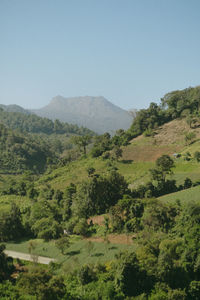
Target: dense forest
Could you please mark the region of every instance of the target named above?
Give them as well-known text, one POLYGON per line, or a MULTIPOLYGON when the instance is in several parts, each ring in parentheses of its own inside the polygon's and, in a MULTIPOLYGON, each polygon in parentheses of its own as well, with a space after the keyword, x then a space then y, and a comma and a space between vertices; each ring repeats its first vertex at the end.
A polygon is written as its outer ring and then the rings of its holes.
MULTIPOLYGON (((72 149, 73 147, 70 137, 74 135, 79 136, 95 136, 95 133, 86 128, 80 127, 66 123, 63 123, 58 120, 52 121, 46 118, 42 118, 32 114, 26 114, 19 112, 8 112, 0 108, 0 147, 1 151, 0 158, 0 168, 1 172, 16 173, 20 173, 27 170, 37 173, 44 172, 48 166, 58 164, 61 159, 63 152, 72 149)), ((77 156, 74 154, 70 156, 77 156)), ((67 157, 69 157, 68 153, 67 157)))
POLYGON ((31 133, 44 133, 49 135, 52 134, 65 134, 90 135, 94 135, 94 132, 86 128, 71 124, 61 122, 58 120, 53 121, 49 119, 40 117, 34 114, 26 114, 19 112, 8 112, 0 108, 0 119, 2 124, 11 129, 18 130, 22 132, 31 133))
MULTIPOLYGON (((122 160, 122 155, 133 138, 142 134, 147 138, 154 138, 155 130, 161 125, 178 118, 185 120, 192 131, 199 127, 200 86, 170 93, 164 96, 160 105, 151 102, 149 108, 138 112, 129 131, 118 130, 113 138, 107 133, 95 137, 87 131, 85 135, 76 135, 70 139, 74 149, 68 149, 65 155, 56 157, 48 143, 36 134, 36 124, 38 119, 38 132, 44 134, 45 126, 55 132, 55 125, 44 118, 44 125, 41 118, 36 117, 32 129, 27 129, 25 125, 17 127, 17 114, 10 115, 6 122, 8 127, 16 126, 22 133, 11 130, 2 125, 0 129, 1 161, 1 170, 22 170, 23 176, 2 177, 0 188, 0 243, 0 294, 2 299, 91 299, 183 300, 198 300, 200 293, 200 201, 189 197, 185 202, 179 197, 170 202, 171 195, 200 187, 200 178, 197 171, 194 175, 195 180, 182 175, 180 184, 176 177, 172 177, 177 164, 179 169, 195 167, 199 169, 198 140, 194 142, 194 150, 196 154, 185 159, 179 154, 178 158, 165 154, 160 155, 151 165, 148 171, 148 180, 132 187, 117 166, 121 165, 125 175, 126 167, 134 162, 122 160), (67 261, 85 249, 68 251, 71 245, 75 247, 77 241, 86 242, 87 254, 82 265, 74 260, 74 266, 65 265, 62 260, 51 263, 46 267, 32 262, 27 265, 22 261, 14 261, 3 252, 12 240, 19 245, 24 239, 28 241, 29 254, 33 253, 38 241, 44 241, 42 252, 53 244, 67 261), (108 257, 104 262, 99 259, 118 247, 110 243, 109 236, 117 236, 125 235, 127 240, 132 239, 124 250, 116 251, 114 258, 108 257), (105 246, 104 251, 95 253, 93 239, 100 237, 105 246), (55 187, 59 184, 59 173, 65 172, 66 181, 60 189, 55 187), (84 174, 81 178, 81 169, 77 170, 77 178, 72 171, 82 164, 84 165, 84 174), (93 216, 101 216, 103 221, 100 225, 92 220, 93 216), (104 166, 97 171, 94 166, 94 160, 104 166), (50 180, 52 175, 57 182, 54 187, 50 180), (66 178, 71 171, 71 182, 66 178), (161 200, 168 194, 169 201, 161 200), (95 258, 95 262, 89 263, 90 258, 95 258), (23 132, 35 132, 34 136, 23 132)), ((186 140, 183 151, 188 151, 188 144, 186 140)), ((56 133, 63 134, 62 129, 56 133)))

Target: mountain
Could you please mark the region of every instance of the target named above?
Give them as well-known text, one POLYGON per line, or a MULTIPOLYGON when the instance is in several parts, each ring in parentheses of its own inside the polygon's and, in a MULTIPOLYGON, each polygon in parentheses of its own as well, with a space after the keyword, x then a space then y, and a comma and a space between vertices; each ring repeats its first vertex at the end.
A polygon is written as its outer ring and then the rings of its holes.
POLYGON ((128 129, 132 123, 133 117, 126 111, 113 104, 107 100, 103 97, 93 97, 89 96, 81 97, 65 98, 61 96, 58 96, 53 98, 51 102, 46 106, 40 109, 32 110, 31 111, 39 116, 48 118, 53 120, 58 119, 63 122, 66 122, 86 127, 96 132, 101 134, 105 132, 113 133, 119 129, 128 129))
POLYGON ((16 112, 25 114, 29 114, 31 113, 27 110, 18 105, 14 104, 10 105, 6 105, 0 104, 0 109, 1 107, 4 111, 11 112, 16 112))

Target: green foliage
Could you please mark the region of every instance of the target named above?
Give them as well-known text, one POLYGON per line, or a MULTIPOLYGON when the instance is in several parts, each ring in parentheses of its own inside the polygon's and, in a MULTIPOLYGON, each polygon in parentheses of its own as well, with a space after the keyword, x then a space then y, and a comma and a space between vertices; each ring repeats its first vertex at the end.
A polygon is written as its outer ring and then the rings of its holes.
POLYGON ((200 291, 200 281, 192 281, 190 284, 189 288, 189 292, 190 298, 192 300, 197 300, 199 299, 200 291))
POLYGON ((150 290, 152 286, 152 281, 145 271, 140 268, 139 263, 134 252, 130 253, 126 252, 122 252, 124 253, 120 253, 117 257, 117 260, 113 267, 114 267, 115 277, 114 281, 117 290, 121 291, 124 295, 129 296, 135 296, 139 295, 144 292, 150 290))
POLYGON ((96 157, 100 156, 105 152, 112 149, 111 141, 111 137, 109 133, 105 133, 105 134, 98 136, 96 136, 94 141, 94 145, 91 151, 91 153, 92 157, 96 157))
POLYGON ((172 158, 168 155, 163 155, 156 160, 156 164, 157 168, 163 172, 164 174, 168 174, 171 173, 171 170, 174 166, 174 162, 172 158))
POLYGON ((192 180, 190 178, 186 177, 184 181, 184 183, 183 188, 186 189, 192 187, 192 180))
POLYGON ((114 158, 117 160, 121 157, 122 157, 123 150, 118 146, 115 146, 113 149, 114 158))
POLYGON ((73 233, 80 235, 86 236, 88 231, 88 227, 87 220, 83 218, 80 218, 76 225, 74 226, 73 233))
POLYGON ((151 199, 153 200, 148 200, 143 214, 141 220, 143 227, 154 230, 161 230, 165 232, 167 232, 171 229, 174 224, 175 220, 174 218, 178 213, 178 208, 175 206, 170 205, 166 205, 156 199, 151 199))
POLYGON ((185 139, 186 145, 190 145, 192 143, 196 137, 196 133, 194 132, 186 132, 185 135, 185 139))
POLYGON ((34 172, 41 172, 45 170, 47 166, 47 159, 53 159, 53 154, 49 149, 48 145, 42 140, 37 139, 37 137, 27 135, 27 136, 17 133, 8 129, 1 124, 0 127, 0 161, 1 169, 5 172, 21 172, 25 170, 31 170, 34 172))
POLYGON ((21 237, 24 233, 24 229, 22 224, 21 215, 19 208, 14 202, 12 202, 10 210, 6 212, 0 212, 0 241, 4 241, 11 240, 21 237))
POLYGON ((194 88, 189 88, 179 91, 174 91, 165 95, 161 100, 160 106, 155 103, 150 103, 149 108, 138 111, 133 121, 132 125, 128 131, 129 136, 129 140, 143 133, 148 136, 151 135, 152 130, 161 125, 176 118, 181 117, 187 116, 188 123, 191 127, 199 122, 200 97, 200 87, 198 86, 194 88))
POLYGON ((51 239, 55 239, 59 237, 62 233, 62 229, 61 225, 53 219, 52 219, 49 217, 44 217, 42 218, 37 220, 33 226, 32 225, 32 229, 35 235, 37 235, 38 238, 42 238, 46 241, 50 240, 51 239))
POLYGON ((3 251, 5 250, 5 246, 4 244, 0 244, 0 283, 4 280, 8 279, 10 277, 11 273, 14 269, 13 262, 12 258, 6 256, 3 251))
POLYGON ((85 136, 74 136, 71 138, 71 142, 76 145, 79 149, 79 150, 83 152, 84 155, 86 155, 86 148, 89 144, 91 141, 91 136, 87 135, 83 135, 85 136))
POLYGON ((79 271, 78 276, 79 279, 81 284, 83 285, 87 284, 91 282, 95 279, 95 274, 91 267, 89 265, 85 265, 81 267, 79 271))
POLYGON ((161 106, 159 106, 155 103, 151 103, 148 109, 143 109, 138 112, 137 113, 131 126, 128 132, 133 137, 137 136, 145 132, 148 134, 148 132, 152 132, 152 129, 156 128, 158 126, 163 124, 171 119, 171 118, 167 111, 163 110, 161 106))
POLYGON ((144 211, 144 206, 143 202, 139 199, 133 199, 129 196, 128 195, 124 195, 123 199, 119 200, 117 204, 113 207, 112 206, 110 210, 111 222, 111 226, 113 231, 117 231, 119 232, 124 230, 124 228, 126 232, 136 232, 141 229, 141 226, 140 221, 144 211))
POLYGON ((187 109, 189 110, 190 114, 192 114, 199 110, 200 96, 200 87, 198 86, 194 88, 189 88, 179 91, 174 91, 165 95, 161 100, 163 106, 167 106, 169 112, 173 118, 175 118, 179 117, 184 110, 187 109))
POLYGON ((49 272, 45 270, 38 267, 31 267, 28 272, 24 273, 21 274, 17 281, 17 288, 19 292, 20 295, 27 296, 27 297, 34 296, 39 300, 45 299, 56 300, 62 299, 66 292, 63 278, 62 277, 54 276, 49 272))
POLYGON ((14 284, 8 280, 6 281, 5 281, 1 283, 0 284, 0 290, 1 300, 6 300, 8 299, 17 300, 19 299, 19 295, 17 290, 14 284))
POLYGON ((61 122, 58 120, 53 121, 49 119, 40 117, 34 114, 25 114, 18 112, 7 112, 0 108, 0 115, 1 123, 5 125, 7 127, 11 129, 18 130, 22 132, 35 133, 54 134, 52 133, 61 134, 66 134, 70 133, 73 134, 84 135, 88 134, 90 135, 94 135, 94 132, 86 128, 71 124, 61 122))
POLYGON ((73 198, 72 208, 72 213, 76 216, 87 218, 88 217, 95 214, 99 214, 103 213, 109 208, 113 205, 128 191, 127 184, 123 177, 115 170, 110 170, 106 175, 102 176, 96 176, 90 177, 77 186, 77 190, 73 198))
MULTIPOLYGON (((2 170, 16 172, 31 170, 36 173, 45 171, 48 166, 54 167, 62 153, 61 168, 52 171, 49 167, 46 175, 36 182, 36 176, 25 174, 23 178, 11 181, 5 177, 1 178, 2 194, 15 195, 16 200, 5 195, 1 203, 0 222, 0 240, 9 240, 27 235, 40 237, 47 241, 29 242, 18 247, 17 243, 12 244, 13 249, 57 258, 59 263, 56 267, 32 269, 28 267, 26 272, 22 273, 11 288, 9 282, 2 282, 10 277, 13 264, 3 253, 4 247, 0 249, 0 292, 4 298, 17 299, 146 299, 199 299, 200 257, 200 225, 199 189, 192 188, 193 172, 198 179, 198 149, 194 144, 187 149, 192 153, 186 155, 187 161, 177 160, 176 175, 181 185, 176 187, 176 180, 169 180, 175 162, 169 155, 163 155, 157 159, 155 167, 151 171, 151 181, 147 181, 149 168, 153 163, 126 163, 117 161, 121 156, 121 146, 127 144, 130 138, 141 133, 148 136, 156 132, 155 128, 174 118, 187 116, 189 125, 193 128, 197 126, 200 95, 199 88, 173 92, 165 96, 160 106, 153 102, 147 110, 141 110, 137 115, 130 130, 126 132, 120 129, 112 139, 108 133, 94 138, 94 145, 87 159, 81 158, 75 163, 71 162, 79 156, 74 155, 68 147, 59 139, 52 137, 52 143, 47 144, 50 139, 16 133, 2 126, 0 128, 0 141, 2 170), (111 233, 122 232, 135 240, 132 245, 114 245, 107 242, 111 233), (107 213, 103 226, 88 224, 87 217, 107 213), (97 236, 100 231, 105 243, 95 243, 79 237, 71 236, 72 233, 85 236, 89 234, 97 236), (179 190, 188 189, 168 196, 171 203, 153 197, 179 190), (134 187, 132 192, 128 189, 128 185, 123 176, 117 172, 118 167, 134 187), (114 256, 119 250, 128 248, 132 251, 118 254, 115 258, 114 256), (69 232, 70 236, 62 236, 64 229, 69 232), (64 273, 65 279, 52 274, 64 273), (102 156, 102 158, 94 159, 90 157, 102 156), (101 267, 96 261, 104 262, 101 267), (184 202, 191 202, 185 206, 184 202), (116 160, 114 165, 111 159, 116 160), (197 199, 196 203, 190 200, 197 199), (175 201, 178 197, 181 201, 175 201), (92 261, 95 265, 89 265, 92 261), (63 154, 64 149, 68 151, 63 154)), ((81 137, 75 137, 74 141, 85 155, 91 137, 86 135, 81 137)), ((64 135, 63 123, 57 120, 53 124, 52 131, 64 135)), ((189 137, 187 143, 192 142, 189 137)))
POLYGON ((64 236, 60 237, 60 238, 56 240, 55 244, 57 248, 61 251, 62 254, 66 254, 65 253, 69 246, 70 245, 69 238, 68 236, 64 236))
POLYGON ((154 136, 154 131, 150 128, 148 129, 146 129, 143 133, 143 134, 145 137, 149 137, 154 136))
POLYGON ((195 158, 197 162, 200 162, 200 152, 199 151, 195 151, 194 155, 194 159, 195 158))

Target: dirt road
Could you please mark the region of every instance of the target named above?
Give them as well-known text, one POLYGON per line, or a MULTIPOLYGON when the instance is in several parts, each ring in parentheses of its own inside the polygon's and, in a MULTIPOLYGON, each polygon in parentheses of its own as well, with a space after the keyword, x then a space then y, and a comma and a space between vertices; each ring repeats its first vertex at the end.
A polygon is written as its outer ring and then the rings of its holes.
POLYGON ((48 264, 53 261, 55 261, 56 260, 51 258, 39 256, 32 254, 32 255, 24 253, 12 251, 6 250, 5 249, 4 253, 9 256, 13 258, 18 258, 24 260, 31 261, 43 264, 48 264))

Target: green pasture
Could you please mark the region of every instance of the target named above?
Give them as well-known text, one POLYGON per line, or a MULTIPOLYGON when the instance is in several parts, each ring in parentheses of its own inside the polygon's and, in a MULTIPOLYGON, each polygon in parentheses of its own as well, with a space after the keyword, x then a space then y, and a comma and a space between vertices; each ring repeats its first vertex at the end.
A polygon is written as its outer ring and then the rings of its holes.
POLYGON ((85 240, 78 236, 71 236, 70 239, 70 245, 66 251, 64 256, 61 252, 55 245, 55 241, 51 241, 47 242, 41 239, 28 240, 24 240, 13 242, 9 242, 5 243, 7 250, 15 251, 25 253, 29 253, 30 241, 34 243, 34 248, 31 252, 35 255, 44 256, 56 259, 57 262, 63 264, 63 266, 69 266, 74 267, 89 263, 106 262, 112 260, 118 252, 127 249, 131 249, 136 246, 131 245, 115 244, 103 242, 93 242, 85 240))
MULTIPOLYGON (((40 188, 41 187, 46 184, 50 184, 53 188, 62 190, 66 188, 71 182, 76 184, 87 178, 88 174, 87 173, 87 168, 91 167, 95 168, 96 172, 100 174, 105 173, 109 167, 109 161, 101 158, 95 158, 87 157, 89 158, 84 158, 71 163, 63 167, 58 168, 52 171, 48 174, 44 174, 36 183, 36 186, 40 188)), ((149 168, 153 167, 154 164, 151 162, 138 162, 120 161, 116 161, 112 163, 117 167, 119 172, 123 175, 129 184, 131 184, 135 181, 141 183, 145 182, 148 177, 148 172, 149 168)))
POLYGON ((159 198, 161 201, 170 202, 175 202, 176 200, 180 200, 181 203, 185 203, 191 201, 196 201, 200 202, 200 186, 195 186, 197 187, 194 187, 180 191, 159 197, 159 198))

